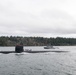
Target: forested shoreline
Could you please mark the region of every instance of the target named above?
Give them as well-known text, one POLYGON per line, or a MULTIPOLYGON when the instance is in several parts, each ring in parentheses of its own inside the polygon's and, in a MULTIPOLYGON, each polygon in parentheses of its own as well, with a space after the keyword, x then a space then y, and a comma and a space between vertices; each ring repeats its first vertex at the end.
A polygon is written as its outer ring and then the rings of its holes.
POLYGON ((0 36, 0 46, 15 46, 16 44, 20 44, 21 43, 25 46, 44 46, 50 44, 56 46, 63 46, 76 45, 76 38, 68 38, 58 37, 54 38, 52 37, 48 38, 40 37, 27 37, 13 36, 9 36, 11 37, 5 36, 0 36))

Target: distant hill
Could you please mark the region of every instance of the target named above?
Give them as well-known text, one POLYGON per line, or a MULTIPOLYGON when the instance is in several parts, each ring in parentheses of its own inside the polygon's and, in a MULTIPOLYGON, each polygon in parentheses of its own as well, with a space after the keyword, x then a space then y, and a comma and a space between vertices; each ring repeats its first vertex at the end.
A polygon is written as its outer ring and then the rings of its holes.
POLYGON ((9 36, 11 37, 5 36, 1 36, 0 39, 0 46, 15 46, 17 44, 21 43, 25 46, 44 46, 50 44, 56 46, 62 46, 67 45, 65 46, 70 45, 76 45, 76 38, 68 38, 58 37, 54 38, 50 37, 51 38, 37 37, 27 37, 13 36, 9 36))

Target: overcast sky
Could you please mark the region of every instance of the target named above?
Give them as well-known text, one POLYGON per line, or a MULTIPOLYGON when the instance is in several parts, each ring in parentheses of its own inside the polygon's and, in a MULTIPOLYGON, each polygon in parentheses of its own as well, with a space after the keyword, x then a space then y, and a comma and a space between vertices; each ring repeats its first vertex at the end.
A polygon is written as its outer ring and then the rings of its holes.
POLYGON ((32 36, 49 37, 75 37, 76 39, 76 0, 0 0, 0 36, 12 36, 10 35, 15 36, 32 36))

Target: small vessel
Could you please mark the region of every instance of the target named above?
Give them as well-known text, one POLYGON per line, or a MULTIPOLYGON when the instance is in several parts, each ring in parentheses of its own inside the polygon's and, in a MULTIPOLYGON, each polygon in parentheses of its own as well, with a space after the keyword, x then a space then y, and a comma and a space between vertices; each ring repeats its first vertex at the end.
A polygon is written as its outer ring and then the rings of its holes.
POLYGON ((47 45, 49 46, 44 47, 44 49, 56 49, 51 45, 47 45))

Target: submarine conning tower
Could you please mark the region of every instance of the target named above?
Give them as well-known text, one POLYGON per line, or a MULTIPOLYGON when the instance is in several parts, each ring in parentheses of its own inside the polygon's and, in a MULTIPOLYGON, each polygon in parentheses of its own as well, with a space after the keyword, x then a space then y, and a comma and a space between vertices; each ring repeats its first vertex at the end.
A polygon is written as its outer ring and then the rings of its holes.
POLYGON ((24 51, 23 46, 24 45, 19 45, 21 44, 15 46, 15 51, 16 53, 20 53, 24 51))

